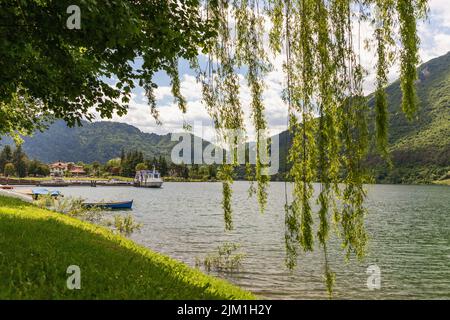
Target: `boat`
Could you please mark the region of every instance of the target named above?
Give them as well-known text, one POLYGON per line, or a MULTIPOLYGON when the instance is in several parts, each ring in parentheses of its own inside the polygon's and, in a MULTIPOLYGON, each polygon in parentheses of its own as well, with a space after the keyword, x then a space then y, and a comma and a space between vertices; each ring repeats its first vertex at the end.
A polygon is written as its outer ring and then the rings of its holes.
POLYGON ((137 187, 152 188, 161 188, 163 181, 159 172, 153 168, 153 170, 141 170, 137 171, 135 177, 134 181, 134 185, 137 187))
POLYGON ((40 197, 39 196, 45 195, 49 195, 56 198, 63 195, 58 191, 52 191, 45 188, 35 188, 31 190, 31 194, 34 200, 36 200, 40 197))
POLYGON ((5 185, 0 185, 0 189, 7 190, 11 190, 15 188, 13 186, 5 185))
POLYGON ((103 209, 117 210, 118 209, 132 209, 133 200, 129 201, 119 202, 108 202, 88 203, 83 203, 83 207, 88 208, 94 208, 92 207, 103 209))

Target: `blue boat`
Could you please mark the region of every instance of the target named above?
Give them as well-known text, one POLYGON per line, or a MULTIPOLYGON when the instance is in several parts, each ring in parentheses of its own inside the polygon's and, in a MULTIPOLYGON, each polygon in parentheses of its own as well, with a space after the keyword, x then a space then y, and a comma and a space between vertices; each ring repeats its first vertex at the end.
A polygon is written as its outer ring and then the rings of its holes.
POLYGON ((61 193, 58 191, 52 191, 45 188, 35 188, 33 189, 32 190, 32 197, 36 200, 37 200, 39 196, 45 195, 49 195, 53 197, 57 197, 61 196, 61 193))
POLYGON ((117 210, 132 209, 133 200, 129 201, 119 202, 109 202, 89 203, 83 203, 84 208, 93 208, 93 207, 102 209, 117 210))

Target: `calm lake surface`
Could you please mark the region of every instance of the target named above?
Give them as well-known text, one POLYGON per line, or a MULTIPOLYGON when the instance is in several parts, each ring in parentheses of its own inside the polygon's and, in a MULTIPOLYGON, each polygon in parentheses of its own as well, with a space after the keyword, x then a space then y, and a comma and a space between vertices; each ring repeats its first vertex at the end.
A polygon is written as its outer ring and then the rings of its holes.
MULTIPOLYGON (((143 223, 143 229, 132 236, 134 240, 150 248, 194 266, 196 257, 200 258, 214 251, 224 242, 240 243, 246 256, 242 271, 231 275, 220 275, 234 283, 263 297, 278 299, 311 299, 327 297, 323 279, 323 254, 318 247, 314 253, 301 253, 296 271, 289 272, 284 265, 285 252, 284 245, 284 183, 270 183, 267 212, 260 214, 255 198, 248 199, 247 191, 249 184, 245 182, 235 182, 233 200, 235 230, 225 234, 221 202, 221 183, 165 183, 162 189, 146 189, 127 187, 71 187, 59 189, 67 196, 80 196, 90 201, 135 199, 134 208, 131 212, 138 222, 143 223)), ((351 259, 347 264, 337 241, 333 240, 329 250, 331 267, 336 273, 335 298, 350 299, 409 299, 430 298, 435 299, 450 298, 450 186, 370 185, 368 189, 368 206, 367 227, 370 236, 368 257, 361 263, 351 259), (367 288, 367 267, 374 264, 381 268, 381 289, 372 291, 367 288)))

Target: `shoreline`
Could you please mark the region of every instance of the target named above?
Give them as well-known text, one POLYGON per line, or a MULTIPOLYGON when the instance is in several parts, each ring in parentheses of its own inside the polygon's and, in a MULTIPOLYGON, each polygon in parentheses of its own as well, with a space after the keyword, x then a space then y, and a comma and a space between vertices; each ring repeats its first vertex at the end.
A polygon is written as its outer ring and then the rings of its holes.
MULTIPOLYGON (((36 182, 30 183, 23 182, 17 183, 4 183, 4 181, 0 181, 0 185, 6 186, 23 187, 29 186, 32 187, 58 188, 75 187, 137 187, 131 183, 105 183, 101 181, 99 182, 97 181, 94 186, 88 181, 82 183, 76 182, 72 183, 68 181, 63 185, 58 185, 35 183, 36 182)), ((366 186, 376 185, 393 186, 450 186, 450 180, 439 180, 429 183, 371 183, 363 184, 366 186)), ((165 180, 163 184, 178 183, 223 183, 219 180, 165 180)), ((274 180, 268 182, 273 183, 284 183, 286 182, 290 184, 294 182, 291 181, 274 180)), ((250 183, 255 181, 247 180, 234 180, 234 182, 246 182, 250 183)), ((320 184, 320 182, 313 182, 313 184, 320 184)))
POLYGON ((0 196, 10 197, 21 200, 27 202, 31 204, 33 201, 32 197, 21 193, 10 190, 8 190, 0 189, 0 196))

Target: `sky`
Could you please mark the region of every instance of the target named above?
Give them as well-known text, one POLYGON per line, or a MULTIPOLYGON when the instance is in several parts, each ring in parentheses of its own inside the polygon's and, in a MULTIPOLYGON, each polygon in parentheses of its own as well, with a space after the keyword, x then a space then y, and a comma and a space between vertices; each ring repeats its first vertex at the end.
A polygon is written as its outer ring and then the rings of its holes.
MULTIPOLYGON (((183 124, 188 123, 197 127, 203 125, 203 137, 210 140, 214 132, 210 119, 202 103, 201 85, 197 83, 194 75, 185 62, 180 62, 181 91, 188 103, 188 110, 186 114, 182 113, 174 102, 171 93, 171 88, 167 76, 159 72, 154 79, 159 86, 155 91, 162 124, 158 126, 150 114, 143 88, 137 88, 133 91, 128 114, 121 117, 115 115, 111 121, 124 122, 135 126, 144 132, 151 132, 161 134, 183 131, 183 124)), ((431 59, 445 54, 450 51, 450 0, 429 0, 430 10, 428 20, 418 24, 418 31, 421 42, 420 54, 421 62, 425 62, 431 59)), ((287 108, 281 97, 281 93, 285 85, 285 78, 281 69, 284 59, 283 55, 269 57, 275 68, 265 78, 266 88, 263 96, 270 135, 276 134, 287 129, 287 108)), ((361 54, 361 63, 368 73, 364 83, 364 89, 365 93, 373 92, 375 75, 372 69, 376 62, 373 52, 362 49, 361 54)), ((246 120, 246 128, 249 139, 253 138, 254 132, 249 118, 250 114, 249 106, 250 98, 250 92, 245 83, 244 75, 239 74, 241 85, 240 96, 246 120)), ((355 38, 355 42, 362 41, 364 37, 373 34, 370 26, 363 24, 361 28, 361 39, 355 38)), ((389 80, 393 81, 398 78, 398 64, 390 69, 389 80)))

